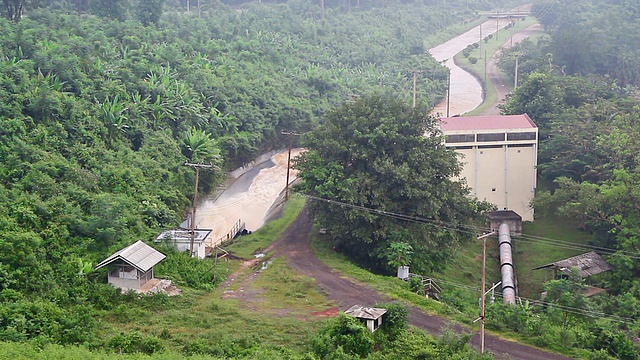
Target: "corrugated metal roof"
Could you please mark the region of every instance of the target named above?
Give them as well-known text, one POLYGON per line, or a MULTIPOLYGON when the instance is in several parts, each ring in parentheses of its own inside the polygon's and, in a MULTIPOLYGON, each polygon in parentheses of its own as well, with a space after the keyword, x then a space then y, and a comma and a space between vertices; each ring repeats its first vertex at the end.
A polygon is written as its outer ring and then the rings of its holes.
POLYGON ((146 272, 166 257, 165 255, 141 241, 137 241, 137 242, 129 246, 118 251, 107 258, 97 265, 96 270, 117 260, 123 260, 141 271, 146 272))
POLYGON ((357 318, 369 319, 374 320, 379 318, 384 315, 387 311, 386 309, 378 308, 365 307, 361 305, 354 305, 344 313, 357 318))
POLYGON ((613 267, 606 262, 601 256, 594 252, 590 252, 569 258, 534 268, 533 270, 551 267, 555 267, 556 269, 565 273, 570 274, 573 269, 577 269, 579 277, 584 278, 604 272, 612 269, 613 267))
POLYGON ((521 115, 507 115, 485 116, 469 116, 449 117, 439 119, 441 127, 443 131, 481 130, 500 130, 505 129, 509 130, 520 129, 527 129, 538 128, 526 113, 521 115))

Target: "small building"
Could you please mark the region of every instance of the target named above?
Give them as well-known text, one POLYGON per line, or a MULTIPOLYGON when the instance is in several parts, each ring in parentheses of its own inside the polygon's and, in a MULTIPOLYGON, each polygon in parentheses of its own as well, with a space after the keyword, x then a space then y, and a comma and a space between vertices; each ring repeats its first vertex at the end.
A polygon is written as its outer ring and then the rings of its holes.
MULTIPOLYGON (((188 229, 181 228, 177 229, 163 231, 155 240, 155 242, 167 241, 169 243, 174 245, 178 251, 189 251, 191 242, 191 231, 188 229)), ((206 249, 205 240, 208 238, 212 231, 211 229, 195 229, 193 240, 193 252, 192 256, 196 256, 201 259, 204 259, 206 255, 206 249)))
POLYGON ((595 275, 611 270, 613 267, 609 264, 599 255, 595 252, 589 252, 569 258, 561 260, 534 268, 532 270, 545 269, 553 269, 554 273, 554 278, 569 276, 573 270, 577 271, 577 275, 582 278, 586 278, 595 275))
POLYGON ((108 283, 117 288, 125 290, 139 290, 148 282, 154 279, 153 267, 167 256, 141 241, 137 242, 116 252, 95 266, 96 270, 106 266, 108 269, 108 283))
POLYGON ((530 204, 536 189, 538 143, 538 128, 527 114, 517 115, 483 116, 464 116, 441 118, 440 124, 445 140, 445 146, 454 150, 461 155, 462 170, 460 177, 465 179, 475 198, 493 203, 499 210, 513 210, 525 221, 534 221, 534 211, 530 204))
POLYGON ((361 305, 354 305, 344 313, 347 315, 353 316, 365 324, 370 331, 373 332, 382 324, 383 316, 387 311, 386 309, 378 308, 365 307, 361 305))

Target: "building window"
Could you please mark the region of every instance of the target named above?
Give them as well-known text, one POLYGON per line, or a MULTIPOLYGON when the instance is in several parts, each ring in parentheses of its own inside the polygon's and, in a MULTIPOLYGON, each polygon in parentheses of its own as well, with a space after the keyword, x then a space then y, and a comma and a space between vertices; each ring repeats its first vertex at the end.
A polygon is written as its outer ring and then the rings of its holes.
POLYGON ((477 141, 480 142, 500 141, 504 141, 505 139, 505 134, 503 133, 489 133, 485 134, 478 134, 477 137, 477 141))
POLYGON ((508 133, 507 136, 507 140, 509 141, 530 140, 536 140, 537 135, 536 132, 520 132, 518 133, 508 133))
POLYGON ((494 149, 503 148, 503 146, 501 145, 485 145, 483 146, 478 146, 478 149, 494 149))
POLYGON ((509 143, 508 148, 533 148, 534 145, 532 144, 510 144, 509 143))
POLYGON ((466 150, 473 149, 473 147, 471 146, 456 146, 452 148, 455 150, 466 150))
POLYGON ((470 142, 474 142, 475 138, 474 134, 456 134, 454 135, 447 135, 446 138, 446 143, 451 143, 470 142))

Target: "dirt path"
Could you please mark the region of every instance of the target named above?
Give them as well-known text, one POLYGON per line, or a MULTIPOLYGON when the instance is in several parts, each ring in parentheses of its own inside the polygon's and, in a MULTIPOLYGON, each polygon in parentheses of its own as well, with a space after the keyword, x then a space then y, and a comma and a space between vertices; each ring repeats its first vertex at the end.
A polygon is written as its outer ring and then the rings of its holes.
MULTIPOLYGON (((312 228, 311 221, 305 209, 273 246, 274 256, 285 256, 290 266, 305 275, 314 278, 316 283, 327 295, 331 300, 335 301, 342 312, 355 304, 372 305, 378 302, 386 302, 391 300, 369 287, 346 278, 324 264, 314 255, 307 242, 308 235, 312 228)), ((494 354, 497 359, 546 360, 565 360, 569 358, 545 352, 535 348, 501 339, 493 336, 487 335, 485 339, 486 350, 494 354)), ((448 322, 440 317, 427 314, 414 307, 410 307, 409 323, 434 335, 439 334, 448 322)), ((480 345, 480 336, 475 331, 471 343, 473 347, 479 349, 480 345)), ((453 327, 460 331, 472 332, 472 330, 460 325, 453 327)))

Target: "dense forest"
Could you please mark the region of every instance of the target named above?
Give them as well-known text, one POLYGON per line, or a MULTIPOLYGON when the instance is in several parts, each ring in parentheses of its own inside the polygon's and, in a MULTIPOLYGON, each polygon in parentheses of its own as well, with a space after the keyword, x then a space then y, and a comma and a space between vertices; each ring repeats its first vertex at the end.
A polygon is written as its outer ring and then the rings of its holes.
POLYGON ((567 218, 592 235, 591 247, 602 252, 615 268, 600 279, 611 294, 588 298, 568 294, 579 292, 585 285, 583 280, 576 278, 553 283, 554 295, 566 305, 600 314, 595 322, 579 317, 566 319, 562 329, 571 335, 573 346, 601 349, 617 359, 638 359, 638 319, 640 307, 640 163, 638 158, 640 109, 640 69, 638 44, 640 40, 640 6, 637 1, 592 0, 588 1, 536 1, 531 10, 550 34, 536 42, 526 41, 506 51, 499 62, 506 73, 513 74, 515 53, 520 57, 519 75, 526 80, 505 100, 502 110, 505 114, 528 113, 540 128, 539 174, 547 188, 536 195, 535 204, 538 209, 547 209, 547 215, 567 218), (605 314, 614 314, 614 318, 604 319, 605 314))
MULTIPOLYGON (((184 165, 186 160, 216 162, 217 171, 203 173, 201 191, 209 191, 224 178, 226 171, 251 160, 262 151, 283 147, 280 130, 304 131, 318 127, 325 112, 357 96, 375 92, 390 93, 406 101, 411 98, 411 69, 434 69, 432 76, 419 79, 418 96, 423 106, 431 106, 443 97, 447 71, 425 53, 424 36, 477 17, 475 12, 506 4, 502 1, 469 2, 465 1, 325 1, 323 12, 317 2, 308 0, 281 2, 212 1, 188 2, 145 0, 134 3, 126 1, 49 1, 7 0, 0 10, 0 289, 0 341, 33 342, 40 349, 51 344, 73 344, 110 351, 153 353, 165 347, 162 336, 104 334, 104 322, 116 320, 124 323, 135 318, 131 313, 180 306, 179 301, 156 295, 139 304, 133 294, 123 295, 104 282, 105 272, 91 270, 103 257, 137 240, 151 240, 163 229, 174 227, 185 218, 193 193, 194 171, 184 165)), ((210 263, 193 259, 165 248, 168 257, 157 270, 158 275, 170 278, 186 289, 208 291, 225 277, 224 269, 212 274, 210 263)), ((462 351, 466 340, 458 344, 451 354, 462 351)))

